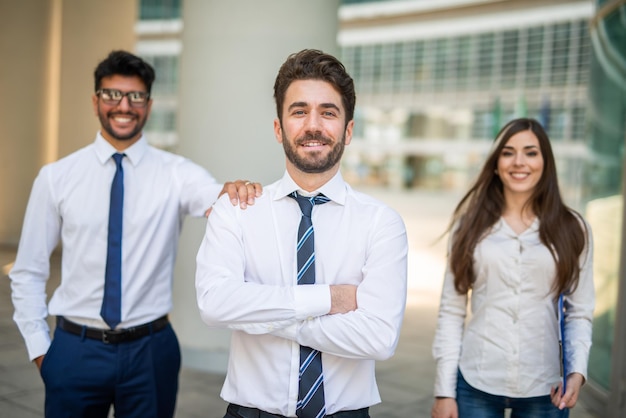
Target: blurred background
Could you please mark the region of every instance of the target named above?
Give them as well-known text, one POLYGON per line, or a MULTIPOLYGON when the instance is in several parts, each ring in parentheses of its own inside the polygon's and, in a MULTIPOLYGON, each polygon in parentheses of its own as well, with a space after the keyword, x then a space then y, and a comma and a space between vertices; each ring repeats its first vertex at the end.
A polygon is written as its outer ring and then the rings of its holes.
MULTIPOLYGON (((626 417, 626 281, 624 235, 624 146, 626 139, 626 0, 329 0, 312 2, 304 0, 104 0, 0 0, 0 247, 7 255, 15 251, 32 182, 43 164, 54 161, 93 141, 99 125, 91 106, 94 67, 113 49, 129 49, 154 65, 158 77, 152 89, 154 102, 146 133, 150 144, 184 155, 205 166, 219 181, 247 178, 267 184, 280 176, 284 168, 282 150, 273 139, 272 121, 275 116, 272 87, 277 70, 288 54, 304 48, 319 48, 340 57, 356 82, 355 136, 344 157, 342 171, 349 184, 387 200, 406 218, 413 264, 443 263, 443 247, 431 243, 443 232, 457 199, 472 182, 499 128, 513 117, 534 117, 546 127, 554 146, 562 194, 568 204, 583 214, 593 227, 595 246, 595 278, 597 297, 589 375, 584 395, 586 405, 598 417, 626 417), (437 217, 437 223, 420 222, 410 216, 425 213, 437 217)), ((185 367, 215 373, 225 371, 229 333, 205 329, 197 313, 193 283, 195 256, 205 223, 191 218, 185 222, 176 269, 174 322, 182 344, 185 367)), ((419 267, 411 278, 412 288, 438 295, 442 272, 422 278, 419 267)))

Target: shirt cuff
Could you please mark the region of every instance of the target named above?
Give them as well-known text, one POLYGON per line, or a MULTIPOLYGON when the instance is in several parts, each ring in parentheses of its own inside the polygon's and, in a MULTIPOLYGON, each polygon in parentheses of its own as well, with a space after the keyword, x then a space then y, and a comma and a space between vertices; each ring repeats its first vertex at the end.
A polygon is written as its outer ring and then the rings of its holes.
POLYGON ((295 286, 296 319, 302 321, 311 319, 320 316, 328 314, 330 311, 331 305, 330 286, 325 284, 314 285, 301 285, 295 286))
POLYGON ((39 334, 34 334, 25 339, 28 354, 31 361, 47 353, 51 343, 50 335, 46 333, 37 333, 39 334))

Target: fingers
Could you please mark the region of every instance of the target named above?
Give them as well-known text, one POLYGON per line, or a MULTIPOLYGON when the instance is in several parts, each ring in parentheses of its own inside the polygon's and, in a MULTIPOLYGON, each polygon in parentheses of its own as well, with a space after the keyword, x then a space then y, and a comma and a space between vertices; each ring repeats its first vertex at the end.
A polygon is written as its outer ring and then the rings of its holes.
POLYGON ((576 405, 575 404, 576 402, 574 398, 574 394, 572 389, 568 387, 565 393, 561 398, 558 407, 561 410, 567 408, 571 408, 576 405))
POLYGON ((584 380, 583 376, 578 373, 573 373, 567 376, 567 385, 565 394, 562 397, 561 401, 559 405, 559 409, 572 408, 576 405, 578 397, 579 397, 580 389, 584 380))
POLYGON ((245 209, 247 205, 253 205, 256 198, 261 196, 262 192, 262 185, 259 183, 255 183, 248 181, 241 181, 241 185, 238 180, 236 183, 238 186, 237 188, 239 197, 240 205, 241 209, 245 209))
POLYGON ((561 385, 560 382, 557 386, 551 387, 550 394, 552 404, 558 408, 560 407, 561 401, 561 385))
POLYGON ((437 398, 431 410, 431 418, 458 418, 458 410, 455 398, 437 398))
POLYGON ((254 190, 254 193, 255 197, 260 197, 262 194, 263 187, 262 186, 260 183, 249 183, 253 186, 254 190))
POLYGON ((579 397, 580 389, 584 380, 582 376, 578 373, 573 373, 567 376, 567 385, 565 393, 562 393, 562 383, 559 383, 556 387, 552 387, 550 394, 552 403, 559 409, 572 408, 576 405, 578 397, 579 397))
MULTIPOLYGON (((256 198, 261 196, 262 192, 262 188, 261 184, 243 180, 237 180, 234 182, 229 182, 225 183, 220 196, 224 193, 228 193, 229 198, 234 207, 237 203, 244 210, 249 205, 253 205, 256 198)), ((210 210, 207 211, 207 215, 210 210)))

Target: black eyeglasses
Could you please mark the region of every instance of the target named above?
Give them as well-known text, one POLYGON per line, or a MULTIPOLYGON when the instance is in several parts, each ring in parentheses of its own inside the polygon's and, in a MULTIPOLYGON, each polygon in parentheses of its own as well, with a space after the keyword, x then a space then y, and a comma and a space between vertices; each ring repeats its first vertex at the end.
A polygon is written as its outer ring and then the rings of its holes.
POLYGON ((96 95, 100 97, 105 104, 109 105, 114 106, 118 105, 125 96, 128 98, 128 102, 131 107, 145 107, 149 100, 150 94, 145 92, 135 91, 125 92, 115 89, 101 89, 96 91, 96 95))

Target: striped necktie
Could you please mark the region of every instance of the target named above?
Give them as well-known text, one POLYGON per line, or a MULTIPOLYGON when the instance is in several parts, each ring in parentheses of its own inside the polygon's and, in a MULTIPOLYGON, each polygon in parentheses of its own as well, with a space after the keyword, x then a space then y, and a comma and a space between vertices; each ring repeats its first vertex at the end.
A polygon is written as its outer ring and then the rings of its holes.
MULTIPOLYGON (((306 346, 300 346, 299 390, 296 413, 299 418, 320 418, 326 416, 321 352, 306 346)), ((315 277, 314 231, 311 218, 313 206, 326 203, 331 200, 321 194, 313 197, 301 196, 294 191, 290 196, 298 201, 302 214, 298 231, 297 254, 297 285, 315 284, 315 277)))
POLYGON ((106 260, 104 294, 101 310, 101 316, 108 325, 113 329, 121 322, 121 275, 122 241, 123 207, 124 191, 124 177, 122 165, 122 160, 125 154, 116 153, 111 157, 115 160, 116 166, 116 172, 112 181, 111 190, 108 232, 107 259, 106 260))

